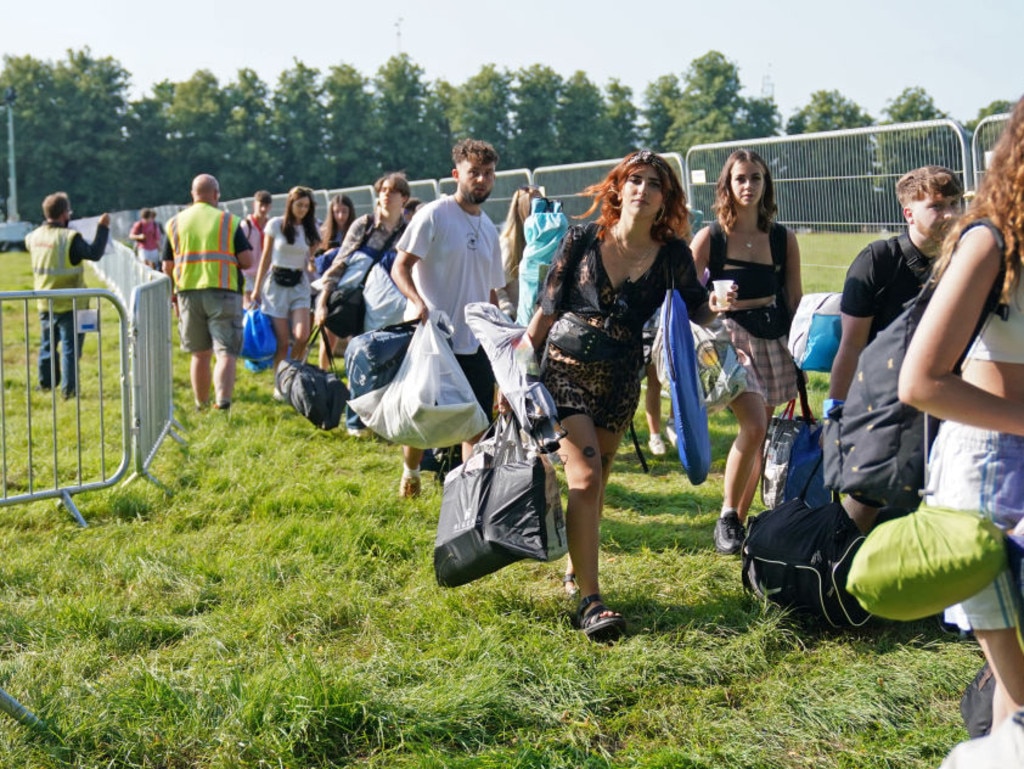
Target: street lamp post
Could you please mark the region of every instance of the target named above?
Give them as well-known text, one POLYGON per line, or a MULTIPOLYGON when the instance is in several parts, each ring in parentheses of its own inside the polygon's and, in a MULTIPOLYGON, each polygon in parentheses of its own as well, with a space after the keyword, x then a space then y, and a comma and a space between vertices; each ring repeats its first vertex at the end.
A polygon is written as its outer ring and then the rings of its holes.
POLYGON ((4 91, 3 102, 6 107, 8 132, 9 188, 9 194, 7 204, 7 222, 19 222, 17 201, 14 132, 13 105, 17 96, 14 86, 10 86, 4 91))

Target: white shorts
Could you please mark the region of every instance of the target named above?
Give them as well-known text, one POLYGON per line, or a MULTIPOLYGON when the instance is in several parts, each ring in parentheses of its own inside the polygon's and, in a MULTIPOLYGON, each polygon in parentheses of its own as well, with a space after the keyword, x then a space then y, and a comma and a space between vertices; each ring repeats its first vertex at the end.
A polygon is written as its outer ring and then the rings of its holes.
MULTIPOLYGON (((929 468, 929 493, 925 500, 928 504, 959 510, 980 511, 1003 529, 1013 528, 1024 516, 1024 437, 983 430, 953 422, 943 422, 932 449, 929 468)), ((1007 569, 983 590, 949 610, 947 616, 966 620, 971 629, 991 630, 1015 627, 1022 616, 1022 595, 1007 569)))
POLYGON ((303 271, 299 283, 294 286, 285 287, 278 284, 273 280, 272 270, 264 279, 260 299, 262 312, 270 317, 281 318, 290 318, 292 311, 304 309, 309 310, 311 306, 311 291, 308 271, 303 271))

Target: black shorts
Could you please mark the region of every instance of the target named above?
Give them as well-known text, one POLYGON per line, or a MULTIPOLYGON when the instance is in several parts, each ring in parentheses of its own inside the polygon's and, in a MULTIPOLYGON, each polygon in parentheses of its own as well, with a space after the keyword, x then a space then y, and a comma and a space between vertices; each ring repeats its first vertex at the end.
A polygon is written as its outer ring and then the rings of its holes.
POLYGON ((478 348, 475 353, 466 355, 456 355, 457 360, 470 385, 477 400, 490 422, 493 418, 495 394, 495 380, 490 362, 482 348, 478 348))

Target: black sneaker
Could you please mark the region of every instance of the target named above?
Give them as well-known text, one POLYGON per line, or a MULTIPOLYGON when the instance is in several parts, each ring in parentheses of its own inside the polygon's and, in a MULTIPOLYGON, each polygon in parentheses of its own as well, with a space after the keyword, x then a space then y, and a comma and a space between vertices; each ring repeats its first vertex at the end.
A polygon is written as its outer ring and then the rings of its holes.
POLYGON ((735 554, 740 551, 745 535, 745 530, 736 512, 731 512, 719 518, 715 525, 714 534, 714 541, 716 549, 719 553, 729 555, 735 554))

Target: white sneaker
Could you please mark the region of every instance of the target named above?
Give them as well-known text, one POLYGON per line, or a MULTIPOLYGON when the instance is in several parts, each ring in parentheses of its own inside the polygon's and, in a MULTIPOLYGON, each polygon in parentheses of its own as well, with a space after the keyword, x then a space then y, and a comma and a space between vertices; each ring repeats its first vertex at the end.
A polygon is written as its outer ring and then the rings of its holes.
POLYGON ((656 456, 662 456, 666 454, 666 447, 661 435, 656 433, 650 436, 648 445, 652 454, 656 456))
POLYGON ((273 400, 280 402, 285 402, 285 397, 276 386, 273 391, 273 400))
POLYGON ((677 437, 674 425, 667 425, 665 428, 665 432, 669 442, 674 448, 677 446, 677 437))
POLYGON ((357 438, 365 438, 369 436, 370 432, 368 428, 363 428, 347 427, 347 434, 352 437, 357 438))

